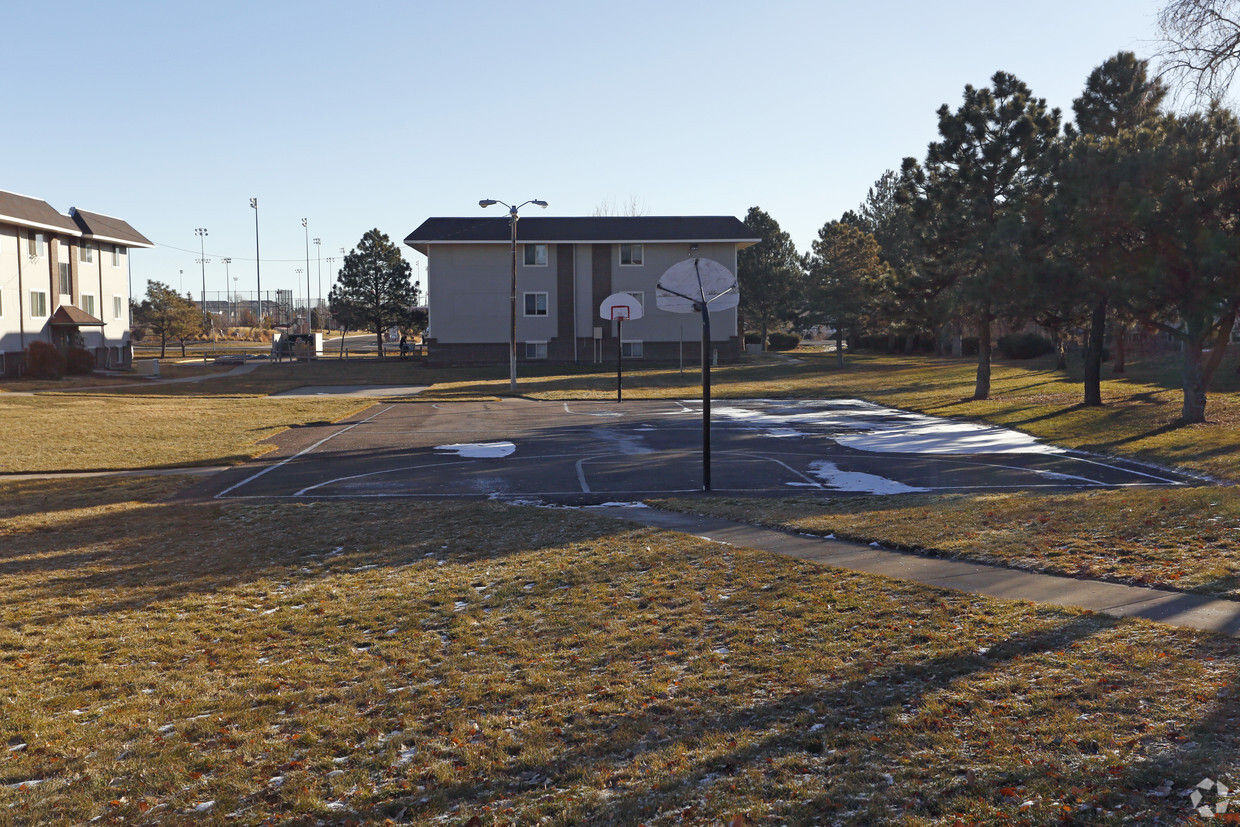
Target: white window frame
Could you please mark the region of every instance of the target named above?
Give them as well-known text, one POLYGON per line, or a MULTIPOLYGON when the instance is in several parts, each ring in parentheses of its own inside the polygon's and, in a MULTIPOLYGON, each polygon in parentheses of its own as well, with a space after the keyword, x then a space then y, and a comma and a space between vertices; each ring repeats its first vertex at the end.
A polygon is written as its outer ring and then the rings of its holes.
POLYGON ((112 265, 114 268, 118 268, 122 266, 121 262, 121 258, 126 249, 122 245, 113 244, 112 247, 112 265))
POLYGON ((528 291, 523 294, 523 300, 522 307, 524 317, 533 318, 543 318, 549 316, 549 300, 547 291, 528 291), (529 298, 542 296, 542 312, 538 312, 538 303, 535 299, 535 312, 529 312, 529 298))
POLYGON ((58 288, 68 287, 68 290, 60 289, 59 295, 72 297, 72 271, 69 261, 58 262, 58 288))
POLYGON ((524 244, 522 260, 524 267, 548 267, 548 244, 531 243, 524 244), (533 257, 534 259, 533 263, 530 262, 530 257, 531 247, 534 253, 533 257), (538 254, 540 249, 542 254, 540 262, 538 254))
POLYGON ((618 245, 619 265, 627 267, 632 266, 636 267, 643 266, 644 262, 644 243, 622 243, 618 245), (625 247, 629 248, 629 261, 625 262, 625 247), (633 255, 634 249, 637 253, 635 261, 633 255))
POLYGON ((124 320, 124 296, 117 294, 113 294, 113 320, 124 320))
POLYGON ((645 305, 644 290, 621 290, 621 292, 634 297, 644 313, 645 305))
POLYGON ((96 296, 91 293, 81 293, 79 298, 81 309, 93 317, 99 318, 96 312, 96 296))
POLYGON ((29 292, 30 311, 31 318, 48 318, 48 296, 46 291, 32 289, 29 292), (38 295, 40 307, 36 309, 35 300, 38 295))
POLYGON ((644 353, 643 340, 622 340, 621 345, 623 358, 628 359, 640 359, 644 358, 644 353))
POLYGON ((93 247, 88 243, 84 242, 79 245, 79 261, 82 263, 93 263, 93 247))
POLYGON ((543 360, 547 359, 547 341, 525 341, 524 345, 525 360, 543 360))
POLYGON ((45 256, 46 244, 44 233, 32 233, 28 233, 28 254, 33 256, 40 257, 45 256))

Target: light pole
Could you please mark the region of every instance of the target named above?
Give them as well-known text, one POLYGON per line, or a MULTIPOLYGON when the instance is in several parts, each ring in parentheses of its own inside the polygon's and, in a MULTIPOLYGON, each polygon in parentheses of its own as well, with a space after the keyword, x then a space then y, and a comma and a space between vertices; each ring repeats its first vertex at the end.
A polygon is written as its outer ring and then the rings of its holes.
MULTIPOLYGON (((329 267, 329 279, 332 267, 332 266, 336 260, 335 257, 329 256, 325 260, 329 267)), ((328 314, 329 323, 327 327, 330 332, 330 322, 332 318, 330 307, 328 307, 328 314)), ((329 283, 329 295, 331 287, 330 282, 329 283)))
MULTIPOLYGON (((294 283, 300 285, 300 277, 303 272, 306 272, 301 268, 295 268, 296 278, 294 283)), ((295 297, 294 299, 294 314, 295 312, 295 297)))
POLYGON ((311 331, 310 322, 310 273, 308 263, 308 250, 309 246, 308 225, 308 220, 305 218, 300 219, 305 232, 306 243, 305 246, 305 258, 306 264, 305 268, 307 295, 306 293, 307 333, 311 331))
MULTIPOLYGON (((225 264, 226 270, 226 277, 225 286, 226 300, 227 298, 227 282, 230 277, 229 265, 231 264, 231 257, 226 257, 221 259, 221 262, 225 264)), ((226 313, 231 307, 231 302, 226 302, 226 313)))
POLYGON ((257 308, 257 321, 260 327, 262 327, 263 314, 262 310, 263 304, 261 286, 261 260, 259 250, 259 232, 258 199, 255 197, 250 199, 250 204, 255 212, 256 269, 257 308))
POLYGON ((201 264, 202 290, 201 299, 202 321, 204 332, 207 330, 207 312, 205 304, 205 264, 208 261, 205 256, 205 238, 208 234, 207 228, 195 228, 195 234, 200 238, 200 257, 197 262, 201 264))
POLYGON ((237 288, 238 277, 232 277, 234 284, 234 299, 233 303, 234 307, 234 326, 240 328, 240 315, 238 286, 237 288))
POLYGON ((321 239, 316 237, 312 240, 316 247, 316 257, 317 277, 316 302, 321 303, 322 298, 321 293, 321 239))
POLYGON ((535 198, 514 206, 496 199, 484 199, 479 201, 479 206, 484 208, 497 203, 509 208, 511 232, 511 269, 510 304, 510 391, 515 393, 517 389, 516 366, 517 271, 517 253, 516 248, 518 212, 521 207, 531 203, 544 208, 548 206, 547 202, 535 198))

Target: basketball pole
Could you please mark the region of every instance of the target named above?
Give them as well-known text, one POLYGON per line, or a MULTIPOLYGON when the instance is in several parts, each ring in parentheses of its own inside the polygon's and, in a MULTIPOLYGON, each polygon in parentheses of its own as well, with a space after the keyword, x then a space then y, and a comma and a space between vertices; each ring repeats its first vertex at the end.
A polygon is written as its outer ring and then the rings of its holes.
POLYGON ((701 354, 703 401, 703 491, 711 491, 711 450, 710 443, 711 415, 710 411, 711 403, 710 368, 709 352, 710 332, 710 324, 709 307, 705 301, 695 306, 700 309, 702 316, 702 335, 701 354))
POLYGON ((622 380, 623 358, 623 346, 622 331, 623 319, 621 316, 617 321, 618 364, 617 375, 617 401, 622 402, 622 380))

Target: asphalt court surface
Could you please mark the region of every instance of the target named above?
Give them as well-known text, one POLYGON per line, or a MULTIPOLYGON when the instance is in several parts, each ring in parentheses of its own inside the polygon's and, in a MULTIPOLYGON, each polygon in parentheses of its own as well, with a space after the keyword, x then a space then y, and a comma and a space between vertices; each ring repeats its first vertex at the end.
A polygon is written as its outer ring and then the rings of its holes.
MULTIPOLYGON (((345 422, 295 428, 274 438, 278 451, 217 476, 205 492, 219 498, 482 498, 575 505, 633 501, 645 497, 694 494, 703 492, 702 400, 540 401, 517 398, 476 402, 384 401, 345 422)), ((883 494, 919 491, 1042 490, 1195 484, 1200 481, 1168 470, 1053 448, 1015 431, 900 411, 855 400, 714 400, 711 421, 711 491, 717 494, 758 496, 883 494)))

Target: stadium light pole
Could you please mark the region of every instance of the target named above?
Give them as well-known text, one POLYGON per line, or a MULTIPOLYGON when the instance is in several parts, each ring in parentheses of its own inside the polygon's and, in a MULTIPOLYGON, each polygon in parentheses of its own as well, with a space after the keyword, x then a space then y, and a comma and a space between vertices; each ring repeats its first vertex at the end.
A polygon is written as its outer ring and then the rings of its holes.
POLYGON ((316 237, 312 240, 316 247, 316 263, 317 273, 316 296, 316 302, 320 305, 322 300, 321 291, 321 239, 316 237))
POLYGON ((256 273, 257 305, 257 321, 259 326, 262 327, 263 317, 263 303, 261 287, 261 260, 259 250, 259 228, 258 199, 255 197, 250 198, 250 206, 255 210, 256 273))
POLYGON ((306 321, 307 327, 307 332, 312 331, 310 312, 310 272, 308 264, 309 237, 308 234, 308 218, 302 218, 301 222, 305 232, 305 268, 307 293, 306 297, 307 307, 307 317, 306 321))
POLYGON ((514 206, 497 199, 484 199, 479 201, 479 206, 484 208, 498 203, 509 208, 511 235, 511 270, 510 303, 510 392, 515 393, 517 389, 516 364, 517 272, 517 255, 516 250, 518 211, 522 207, 532 203, 545 209, 548 205, 546 201, 536 199, 532 199, 514 206))
POLYGON ((231 308, 232 302, 227 301, 227 282, 230 277, 230 265, 232 260, 231 257, 221 258, 221 262, 225 264, 226 270, 225 292, 226 294, 226 315, 231 313, 231 308))
POLYGON ((201 266, 202 290, 201 299, 202 324, 205 332, 207 328, 207 312, 205 304, 205 265, 208 261, 205 256, 205 238, 208 234, 207 228, 196 228, 194 232, 200 238, 200 257, 198 261, 201 266))

